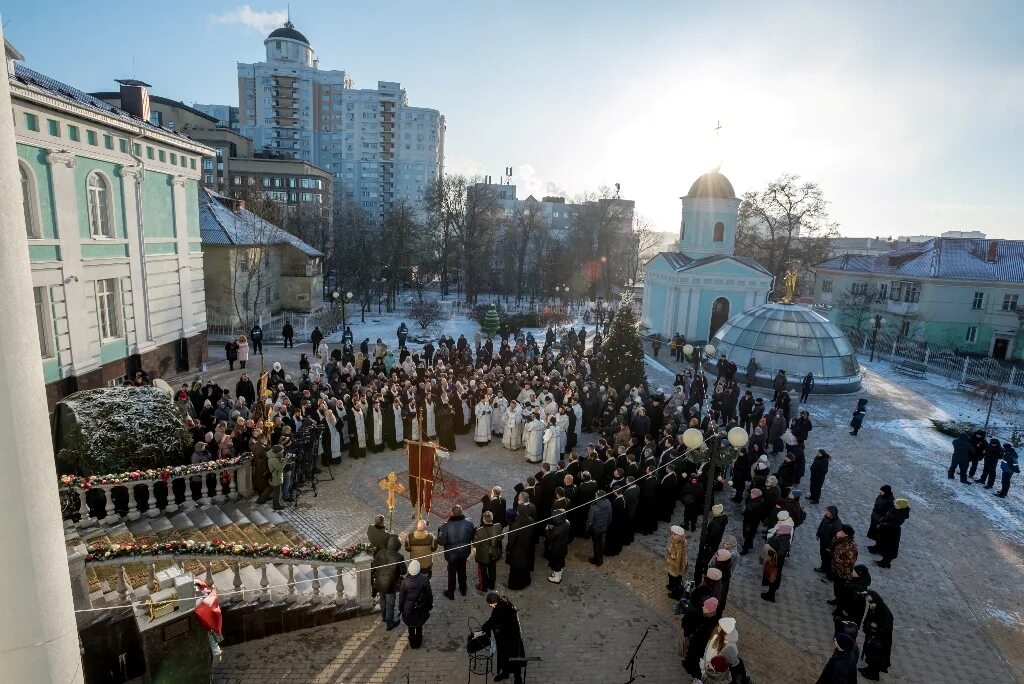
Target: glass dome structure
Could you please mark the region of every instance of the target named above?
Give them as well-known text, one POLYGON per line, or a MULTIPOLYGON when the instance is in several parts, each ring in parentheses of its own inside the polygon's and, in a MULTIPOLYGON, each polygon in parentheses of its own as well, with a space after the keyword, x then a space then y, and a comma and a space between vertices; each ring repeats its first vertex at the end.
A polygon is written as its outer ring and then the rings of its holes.
POLYGON ((815 377, 815 392, 822 393, 854 392, 860 388, 861 376, 856 354, 843 332, 826 318, 803 306, 791 304, 767 303, 741 313, 731 318, 719 328, 711 341, 719 354, 723 354, 738 366, 738 374, 743 374, 751 357, 755 358, 759 368, 757 379, 757 385, 770 385, 779 369, 785 370, 791 387, 798 387, 803 377, 810 371, 815 377))

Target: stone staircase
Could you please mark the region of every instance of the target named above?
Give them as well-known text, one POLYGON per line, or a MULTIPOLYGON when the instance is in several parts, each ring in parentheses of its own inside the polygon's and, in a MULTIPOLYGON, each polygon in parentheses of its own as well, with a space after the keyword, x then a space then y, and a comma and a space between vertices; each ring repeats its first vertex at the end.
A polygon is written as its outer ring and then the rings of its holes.
MULTIPOLYGON (((361 580, 351 571, 339 572, 337 567, 323 563, 297 561, 277 563, 242 556, 237 563, 199 557, 173 563, 169 560, 116 564, 86 563, 84 571, 88 586, 88 602, 92 608, 123 605, 131 601, 145 602, 155 575, 162 571, 189 573, 215 587, 220 595, 227 645, 277 633, 323 624, 368 612, 371 603, 367 594, 368 577, 361 580)), ((200 542, 220 540, 233 543, 300 547, 314 545, 268 504, 257 504, 244 498, 232 501, 176 511, 172 514, 88 528, 66 527, 65 534, 69 555, 91 544, 150 544, 189 539, 200 542)))

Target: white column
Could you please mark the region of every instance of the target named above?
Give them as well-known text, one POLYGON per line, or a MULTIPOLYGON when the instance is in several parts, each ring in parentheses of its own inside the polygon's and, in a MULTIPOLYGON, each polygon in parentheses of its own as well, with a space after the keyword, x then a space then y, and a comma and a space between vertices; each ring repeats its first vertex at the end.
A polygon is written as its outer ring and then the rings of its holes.
MULTIPOLYGON (((0 411, 0 434, 6 436, 0 445, 0 519, 0 548, 18 551, 0 554, 0 574, 9 584, 0 596, 0 668, 7 682, 83 682, 82 672, 59 502, 53 474, 53 458, 37 327, 26 323, 34 320, 31 271, 21 198, 18 192, 5 192, 0 194, 0 278, 6 294, 0 300, 0 325, 5 330, 4 353, 0 355, 0 406, 19 407, 17 411, 0 411)), ((12 116, 0 116, 0 188, 20 187, 12 116)), ((0 83, 0 111, 11 112, 9 81, 5 76, 0 83)))
POLYGON ((56 226, 59 243, 66 305, 72 372, 76 377, 100 366, 100 359, 91 357, 89 331, 94 322, 89 320, 86 303, 86 293, 94 287, 86 279, 81 253, 82 242, 78 219, 74 171, 76 160, 75 154, 54 148, 49 150, 46 158, 50 168, 56 226))
POLYGON ((145 255, 138 224, 139 209, 138 202, 138 186, 144 181, 144 170, 141 165, 121 166, 120 173, 122 180, 122 193, 124 204, 126 232, 130 257, 129 264, 129 271, 132 284, 133 332, 129 342, 134 343, 139 351, 146 351, 154 347, 149 339, 147 291, 143 266, 145 255))
POLYGON ((689 291, 687 315, 686 319, 685 334, 687 338, 691 340, 697 338, 696 328, 697 324, 698 309, 700 300, 700 293, 698 288, 691 288, 689 291))
POLYGON ((674 334, 677 309, 677 300, 678 288, 675 283, 669 283, 666 298, 666 305, 665 330, 662 331, 664 335, 670 336, 674 334))
POLYGON ((193 275, 190 266, 188 225, 187 195, 185 187, 188 180, 185 176, 179 175, 173 178, 173 199, 178 271, 177 272, 179 285, 183 336, 188 337, 194 330, 196 324, 192 299, 191 284, 193 275))

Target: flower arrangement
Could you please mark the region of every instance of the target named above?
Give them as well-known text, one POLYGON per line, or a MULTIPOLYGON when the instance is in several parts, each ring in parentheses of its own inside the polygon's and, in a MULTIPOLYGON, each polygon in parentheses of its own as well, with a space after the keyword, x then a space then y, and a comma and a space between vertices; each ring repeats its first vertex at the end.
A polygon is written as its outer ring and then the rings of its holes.
POLYGON ((63 488, 79 489, 89 491, 93 486, 108 485, 124 485, 147 480, 162 480, 166 482, 173 478, 186 476, 197 475, 221 471, 227 468, 239 465, 251 459, 251 454, 246 453, 235 457, 215 460, 196 464, 190 464, 179 466, 170 466, 154 469, 141 469, 125 472, 91 476, 83 476, 66 474, 59 477, 59 485, 63 488))
POLYGON ((366 543, 357 543, 340 550, 327 549, 318 545, 308 546, 285 546, 231 542, 218 539, 206 542, 198 542, 190 539, 151 544, 97 544, 87 546, 86 562, 170 555, 187 555, 210 556, 223 555, 253 558, 270 558, 304 560, 332 563, 352 562, 359 554, 372 552, 372 547, 366 543))

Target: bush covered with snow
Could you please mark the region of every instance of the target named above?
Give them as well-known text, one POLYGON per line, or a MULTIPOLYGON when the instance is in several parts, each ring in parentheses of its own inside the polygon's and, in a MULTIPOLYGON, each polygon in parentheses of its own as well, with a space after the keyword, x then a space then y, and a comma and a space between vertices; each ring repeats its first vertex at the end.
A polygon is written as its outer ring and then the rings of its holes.
POLYGON ((166 393, 153 387, 91 389, 74 393, 58 404, 54 417, 55 449, 61 471, 84 475, 93 475, 178 464, 189 447, 190 437, 183 425, 181 414, 166 393))

